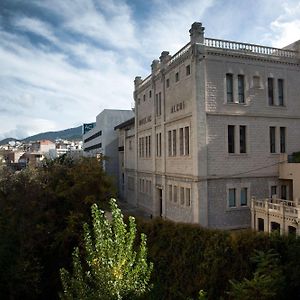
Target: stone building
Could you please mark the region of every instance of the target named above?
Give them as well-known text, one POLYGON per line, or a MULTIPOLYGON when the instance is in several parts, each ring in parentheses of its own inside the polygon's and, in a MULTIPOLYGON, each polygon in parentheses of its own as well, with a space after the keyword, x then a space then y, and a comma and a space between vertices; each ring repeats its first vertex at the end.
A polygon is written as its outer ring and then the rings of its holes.
POLYGON ((206 38, 201 23, 193 23, 190 30, 190 42, 172 56, 166 51, 162 52, 159 60, 153 60, 150 75, 144 79, 136 76, 134 93, 135 109, 134 139, 131 135, 131 150, 125 147, 124 192, 126 200, 138 206, 154 216, 162 216, 175 221, 197 223, 207 227, 232 229, 236 228, 249 227, 251 223, 250 202, 251 197, 261 198, 270 197, 275 194, 282 198, 293 199, 293 186, 290 180, 279 178, 280 153, 291 153, 300 150, 300 75, 299 71, 300 55, 300 41, 281 49, 237 42, 206 38))

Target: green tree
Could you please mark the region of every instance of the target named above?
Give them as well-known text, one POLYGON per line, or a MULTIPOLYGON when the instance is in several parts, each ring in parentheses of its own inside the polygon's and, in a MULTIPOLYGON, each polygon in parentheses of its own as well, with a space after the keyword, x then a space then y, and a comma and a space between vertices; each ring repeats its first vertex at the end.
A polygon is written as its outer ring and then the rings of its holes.
POLYGON ((256 255, 251 259, 257 266, 252 279, 248 279, 244 278, 241 282, 230 281, 231 289, 229 293, 230 299, 239 300, 249 300, 256 299, 263 300, 280 299, 280 291, 284 282, 282 271, 279 264, 278 254, 271 249, 266 252, 260 251, 255 251, 256 255))
POLYGON ((17 173, 13 172, 6 168, 0 168, 0 299, 54 299, 58 298, 57 292, 60 286, 59 270, 62 266, 67 267, 71 265, 71 258, 69 254, 76 245, 81 242, 83 224, 91 219, 90 208, 92 203, 96 203, 102 208, 106 207, 110 198, 114 196, 114 190, 111 179, 105 173, 102 167, 102 163, 95 158, 87 158, 73 159, 68 156, 45 162, 44 166, 39 168, 27 168, 17 173))
POLYGON ((123 216, 114 199, 111 199, 110 203, 112 214, 112 218, 110 222, 103 211, 99 210, 96 204, 92 205, 92 231, 86 223, 84 226, 84 262, 81 263, 78 246, 73 253, 73 272, 71 275, 66 269, 61 269, 61 279, 63 287, 63 292, 60 299, 101 299, 105 300, 114 299, 131 299, 140 296, 149 290, 149 286, 150 276, 153 268, 153 264, 147 262, 147 256, 146 235, 141 233, 141 240, 138 251, 135 251, 136 229, 135 219, 130 216, 128 226, 123 220, 123 216))

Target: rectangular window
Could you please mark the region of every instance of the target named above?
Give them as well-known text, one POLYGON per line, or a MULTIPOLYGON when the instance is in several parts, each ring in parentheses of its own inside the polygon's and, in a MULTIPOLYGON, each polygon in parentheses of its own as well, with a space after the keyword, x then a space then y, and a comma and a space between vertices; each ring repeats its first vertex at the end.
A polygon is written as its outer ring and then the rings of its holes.
POLYGON ((277 195, 277 186, 271 186, 271 195, 270 195, 272 199, 273 194, 274 195, 277 195))
POLYGON ((246 153, 246 126, 240 126, 240 153, 246 153))
POLYGON ((189 133, 190 131, 188 126, 186 127, 185 128, 185 132, 184 136, 185 144, 185 155, 189 155, 190 153, 190 144, 189 133))
POLYGON ((228 153, 235 153, 235 139, 234 141, 235 135, 235 126, 233 125, 228 125, 228 153))
POLYGON ((280 127, 280 151, 281 153, 285 153, 286 151, 286 128, 284 127, 280 127))
POLYGON ((168 79, 166 79, 166 87, 169 88, 170 84, 170 80, 168 79))
POLYGON ((238 93, 239 103, 245 103, 244 86, 244 75, 238 75, 238 93))
POLYGON ((273 78, 268 78, 268 99, 269 105, 274 105, 274 82, 273 78))
POLYGON ((162 96, 161 92, 159 92, 158 105, 158 116, 162 115, 161 114, 161 101, 162 103, 161 99, 162 101, 162 96))
POLYGON ((161 137, 161 133, 159 133, 159 142, 158 140, 159 144, 159 156, 163 155, 162 154, 162 144, 161 137))
POLYGON ((179 80, 179 72, 176 72, 175 77, 175 81, 178 82, 179 80))
POLYGON ((190 75, 191 72, 190 65, 187 65, 186 68, 186 76, 190 75))
POLYGON ((149 98, 153 97, 152 96, 152 92, 153 91, 149 90, 149 98))
POLYGON ((169 192, 169 201, 172 202, 172 185, 170 185, 168 186, 169 192))
POLYGON ((233 101, 233 75, 231 74, 226 74, 226 81, 227 97, 227 101, 228 103, 232 103, 233 101))
POLYGON ((186 204, 187 206, 191 206, 191 189, 189 188, 184 189, 186 190, 186 204))
POLYGON ((173 199, 176 204, 177 201, 177 186, 173 186, 173 199))
POLYGON ((158 94, 156 94, 155 97, 155 113, 157 117, 158 114, 158 94))
POLYGON ((148 152, 148 156, 151 157, 151 136, 149 136, 148 139, 148 148, 149 146, 148 152))
POLYGON ((184 155, 184 130, 185 129, 181 128, 179 130, 179 140, 180 154, 181 156, 184 155))
POLYGON ((145 157, 148 157, 148 138, 146 135, 145 140, 145 157))
POLYGON ((143 101, 147 100, 146 99, 146 95, 144 93, 143 97, 143 101))
POLYGON ((276 128, 274 127, 270 127, 270 153, 276 153, 276 128))
POLYGON ((172 155, 175 156, 176 156, 176 130, 173 130, 173 134, 172 138, 173 140, 172 141, 173 147, 172 148, 173 152, 172 155))
POLYGON ((244 187, 245 188, 241 188, 240 201, 240 205, 243 206, 247 206, 248 202, 248 189, 244 187))
POLYGON ((185 196, 184 198, 185 194, 184 196, 185 192, 184 194, 184 188, 182 187, 180 187, 180 201, 181 205, 184 205, 185 203, 185 196))
POLYGON ((284 106, 284 88, 283 79, 278 79, 278 105, 280 106, 284 106))
POLYGON ((286 200, 287 198, 287 186, 285 185, 281 185, 281 199, 282 199, 286 200))
POLYGON ((229 188, 228 195, 228 203, 229 207, 236 207, 236 190, 235 188, 231 188, 230 190, 229 188))
POLYGON ((168 131, 168 156, 172 156, 172 131, 168 131))

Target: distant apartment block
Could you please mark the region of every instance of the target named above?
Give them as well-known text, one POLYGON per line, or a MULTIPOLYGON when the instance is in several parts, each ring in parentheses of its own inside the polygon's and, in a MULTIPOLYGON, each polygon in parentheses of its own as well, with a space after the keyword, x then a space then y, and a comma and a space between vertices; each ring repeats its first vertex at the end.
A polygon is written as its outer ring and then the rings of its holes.
MULTIPOLYGON (((287 176, 279 177, 279 168, 282 154, 289 154, 300 150, 300 41, 280 49, 238 42, 208 38, 204 36, 204 28, 201 23, 193 23, 190 30, 190 42, 172 56, 167 51, 163 51, 159 59, 153 60, 150 75, 144 79, 136 76, 134 93, 135 109, 135 117, 134 122, 119 125, 120 147, 124 162, 121 170, 123 187, 123 194, 125 199, 155 216, 161 216, 175 221, 201 224, 206 227, 231 229, 251 227, 251 198, 260 199, 275 197, 295 201, 294 196, 295 187, 292 180, 287 176)), ((89 137, 98 133, 101 127, 88 134, 89 137)), ((252 219, 252 226, 256 228, 257 219, 252 219)), ((92 145, 86 145, 87 149, 100 142, 100 139, 92 145)))
POLYGON ((133 117, 133 112, 130 110, 120 110, 104 109, 96 118, 96 122, 95 126, 84 134, 83 135, 83 148, 85 156, 103 156, 107 159, 104 162, 104 166, 107 173, 115 178, 117 182, 119 175, 119 165, 118 142, 118 135, 114 128, 114 127, 123 122, 133 117))

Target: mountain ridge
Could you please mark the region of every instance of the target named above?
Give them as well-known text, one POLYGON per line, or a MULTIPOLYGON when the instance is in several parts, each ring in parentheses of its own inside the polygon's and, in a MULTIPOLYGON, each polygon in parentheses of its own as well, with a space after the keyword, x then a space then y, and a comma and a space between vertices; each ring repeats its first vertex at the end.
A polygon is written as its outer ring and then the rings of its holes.
POLYGON ((56 139, 78 140, 82 140, 82 125, 79 125, 81 126, 66 129, 57 131, 51 131, 39 133, 25 138, 23 139, 10 138, 6 138, 0 141, 0 145, 2 145, 6 144, 10 141, 18 141, 23 142, 36 141, 45 139, 53 141, 56 139))

